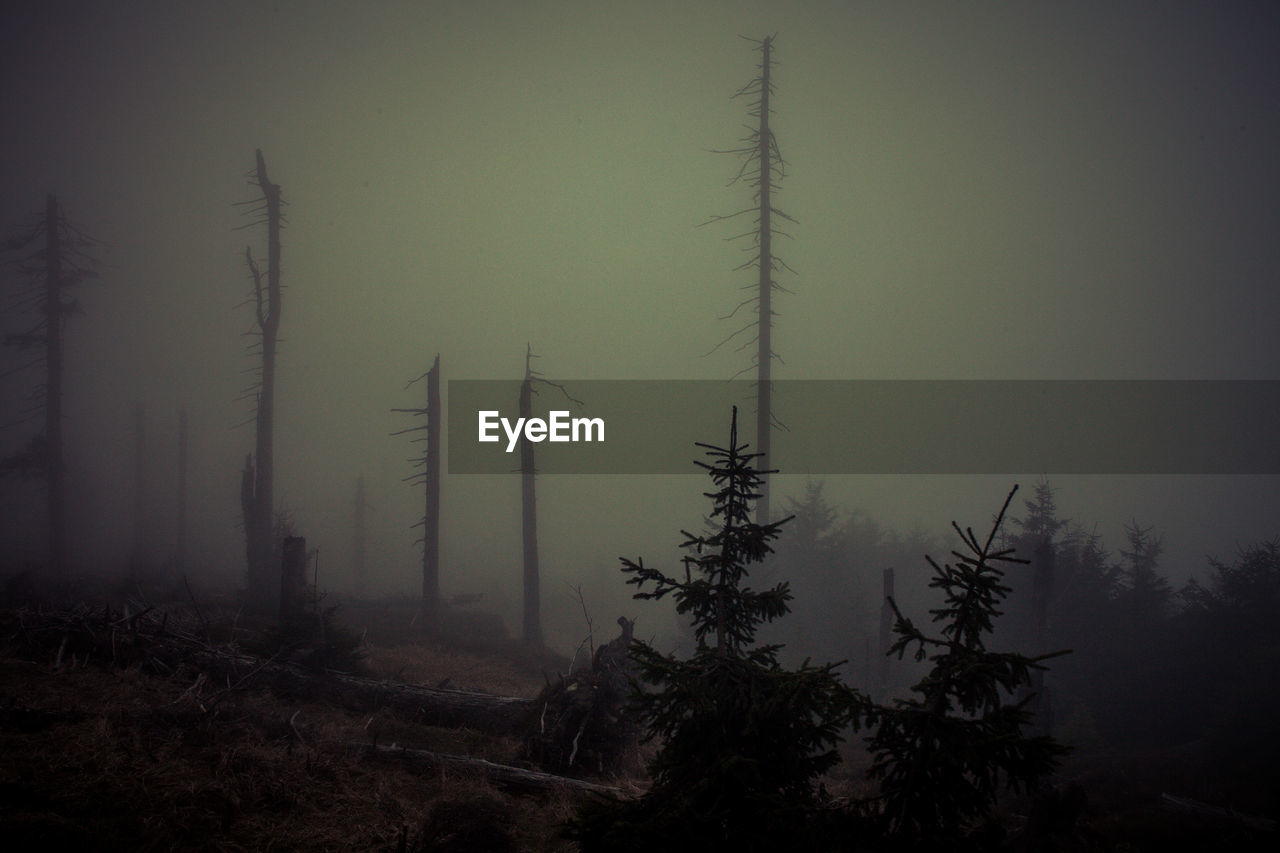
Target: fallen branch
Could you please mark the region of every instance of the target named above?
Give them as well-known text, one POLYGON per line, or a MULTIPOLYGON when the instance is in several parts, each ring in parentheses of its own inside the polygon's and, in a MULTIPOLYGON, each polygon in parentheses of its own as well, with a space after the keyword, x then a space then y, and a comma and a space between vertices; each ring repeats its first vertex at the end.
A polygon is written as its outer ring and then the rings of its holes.
POLYGON ((233 689, 244 686, 249 682, 271 686, 276 692, 292 696, 332 702, 355 711, 370 712, 388 708, 409 719, 434 725, 463 726, 494 734, 513 734, 533 707, 533 700, 451 689, 431 688, 389 681, 382 681, 329 671, 314 673, 289 665, 204 647, 185 650, 182 662, 199 668, 214 676, 224 675, 240 677, 233 689))
POLYGON ((1259 832, 1274 832, 1277 827, 1276 821, 1269 819, 1239 813, 1232 809, 1217 806, 1187 798, 1161 793, 1161 806, 1167 810, 1195 816, 1211 818, 1231 822, 1259 832))
POLYGON ((619 788, 493 762, 484 759, 385 745, 350 743, 348 748, 365 756, 396 759, 407 762, 416 768, 433 771, 443 765, 459 766, 481 772, 499 784, 528 789, 545 790, 563 788, 618 795, 625 793, 619 788))
POLYGON ((128 656, 120 656, 124 649, 112 648, 110 630, 98 636, 90 625, 98 623, 109 628, 116 620, 108 609, 101 617, 83 608, 26 617, 26 625, 14 620, 18 634, 53 658, 53 669, 76 668, 81 658, 116 664, 140 657, 170 675, 184 667, 206 675, 205 685, 225 683, 227 687, 201 704, 209 710, 236 691, 265 686, 287 696, 330 702, 355 711, 368 712, 388 709, 400 716, 427 724, 470 728, 497 735, 516 734, 535 709, 535 700, 444 688, 433 688, 367 678, 326 670, 310 670, 273 658, 264 659, 240 653, 232 646, 214 647, 192 633, 171 624, 163 630, 158 619, 138 613, 134 621, 135 632, 128 640, 128 656))

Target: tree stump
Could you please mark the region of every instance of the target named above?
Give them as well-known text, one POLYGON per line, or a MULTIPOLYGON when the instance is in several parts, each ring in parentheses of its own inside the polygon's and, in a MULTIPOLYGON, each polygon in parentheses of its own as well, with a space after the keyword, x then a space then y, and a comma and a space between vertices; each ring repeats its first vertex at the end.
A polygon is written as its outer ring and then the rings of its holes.
POLYGON ((590 669, 582 669, 547 687, 535 701, 531 717, 526 726, 526 756, 541 766, 558 773, 587 773, 608 774, 637 769, 638 722, 628 703, 634 681, 634 669, 628 652, 633 638, 634 620, 619 617, 620 636, 596 650, 590 669))

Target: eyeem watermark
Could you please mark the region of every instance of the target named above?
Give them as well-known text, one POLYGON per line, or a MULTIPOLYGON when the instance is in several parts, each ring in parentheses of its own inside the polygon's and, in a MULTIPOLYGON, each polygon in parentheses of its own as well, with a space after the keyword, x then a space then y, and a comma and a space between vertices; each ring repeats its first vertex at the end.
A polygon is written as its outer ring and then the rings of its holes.
MULTIPOLYGON (((797 475, 1002 474, 1147 474, 1280 475, 1280 380, 775 380, 772 400, 791 428, 772 432, 770 466, 797 475)), ((510 474, 512 455, 523 437, 536 445, 538 474, 697 474, 693 461, 705 458, 696 442, 724 443, 732 405, 751 407, 756 388, 753 381, 673 380, 574 380, 573 393, 590 404, 564 412, 536 406, 522 418, 500 418, 499 410, 514 413, 522 381, 512 380, 452 380, 448 383, 447 470, 452 474, 510 474)), ((744 430, 739 439, 754 452, 754 430, 744 430)))
POLYGON ((486 443, 500 442, 500 437, 496 432, 500 425, 508 438, 506 453, 512 453, 522 433, 526 440, 536 443, 546 440, 557 443, 568 442, 604 442, 604 418, 570 418, 568 410, 554 410, 549 413, 549 418, 517 418, 514 424, 507 418, 501 417, 498 410, 480 410, 478 414, 478 441, 486 443))

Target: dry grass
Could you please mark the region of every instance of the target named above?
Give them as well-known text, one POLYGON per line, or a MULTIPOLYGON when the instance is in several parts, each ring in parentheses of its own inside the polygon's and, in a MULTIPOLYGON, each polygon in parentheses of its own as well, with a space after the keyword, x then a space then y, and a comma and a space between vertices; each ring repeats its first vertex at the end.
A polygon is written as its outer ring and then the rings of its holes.
MULTIPOLYGON (((396 850, 404 838, 406 850, 572 850, 574 846, 558 839, 558 825, 571 816, 578 799, 568 792, 533 797, 500 791, 484 778, 451 768, 426 774, 352 755, 349 742, 395 742, 428 750, 468 754, 507 764, 517 759, 518 743, 461 729, 446 729, 406 722, 385 713, 356 715, 321 703, 282 700, 268 693, 200 682, 195 671, 159 676, 139 667, 64 666, 55 670, 51 659, 31 661, 0 653, 0 817, 7 849, 182 850, 396 850)), ((371 666, 377 674, 433 685, 448 677, 457 686, 515 695, 535 693, 542 679, 502 660, 452 653, 430 645, 372 649, 371 666)))
MULTIPOLYGON (((0 651, 0 816, 4 849, 183 851, 348 850, 387 851, 405 850, 570 851, 574 846, 558 837, 560 825, 574 815, 581 796, 567 791, 531 796, 503 791, 482 776, 450 766, 422 774, 406 764, 356 756, 347 744, 376 742, 518 763, 520 746, 514 739, 492 737, 469 729, 433 727, 386 713, 354 714, 328 704, 278 697, 266 691, 210 683, 184 668, 161 676, 121 645, 117 650, 130 665, 84 664, 69 645, 62 666, 54 667, 59 635, 37 639, 8 612, 0 613, 0 643, 12 643, 0 651)), ((1240 850, 1270 848, 1237 827, 1159 812, 1158 794, 1165 790, 1271 817, 1275 807, 1214 789, 1222 757, 1174 754, 1110 756, 1081 750, 1069 758, 1054 783, 1081 782, 1089 800, 1076 827, 1053 841, 1059 850, 1178 849, 1179 841, 1240 850)), ((374 676, 433 686, 442 683, 504 695, 534 696, 544 683, 537 665, 497 654, 463 653, 432 644, 371 645, 368 664, 374 676)), ((868 759, 856 738, 842 749, 845 761, 822 781, 836 800, 856 800, 874 792, 864 776, 868 759)), ((1002 814, 1009 826, 1025 826, 1035 804, 1015 799, 1005 802, 1002 814)), ((636 780, 610 780, 638 794, 636 780)), ((655 745, 645 744, 641 757, 652 758, 655 745)), ((1275 790, 1272 776, 1259 795, 1275 790)))
POLYGON ((534 697, 545 684, 544 675, 504 658, 451 650, 435 644, 417 643, 408 645, 384 646, 369 644, 366 664, 373 677, 432 687, 443 686, 510 696, 534 697))

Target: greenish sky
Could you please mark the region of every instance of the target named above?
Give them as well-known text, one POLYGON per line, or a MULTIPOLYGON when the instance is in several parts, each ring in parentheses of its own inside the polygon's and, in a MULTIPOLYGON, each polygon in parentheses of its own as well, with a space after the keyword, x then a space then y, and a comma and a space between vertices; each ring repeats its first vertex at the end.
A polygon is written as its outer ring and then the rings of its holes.
MULTIPOLYGON (((53 2, 7 11, 0 41, 0 203, 3 222, 18 223, 55 190, 78 223, 109 245, 103 279, 81 295, 87 315, 73 322, 71 427, 84 442, 126 448, 132 400, 146 398, 161 436, 182 402, 203 425, 209 514, 231 531, 235 469, 253 439, 229 405, 243 383, 244 244, 262 242, 232 205, 255 195, 244 179, 260 146, 289 203, 280 379, 281 491, 314 526, 340 524, 356 472, 380 480, 389 531, 412 512, 412 498, 395 489, 405 449, 388 440, 392 407, 417 403, 402 387, 440 351, 448 378, 500 378, 519 373, 525 341, 532 341, 547 374, 569 378, 728 378, 747 363, 747 353, 702 354, 737 326, 714 320, 735 305, 752 275, 729 271, 745 259, 729 225, 693 226, 749 204, 749 189, 725 186, 737 164, 708 150, 732 146, 742 134, 746 103, 728 97, 751 78, 758 57, 740 37, 777 33, 774 130, 790 167, 776 204, 799 221, 779 248, 789 266, 776 334, 780 378, 1274 378, 1280 375, 1276 330, 1279 261, 1280 11, 1270 3, 555 2, 126 3, 53 2)), ((102 468, 101 500, 129 464, 124 451, 102 468)), ((1253 498, 1274 501, 1277 487, 1267 480, 1253 498)), ((689 520, 661 518, 658 536, 689 520)))

